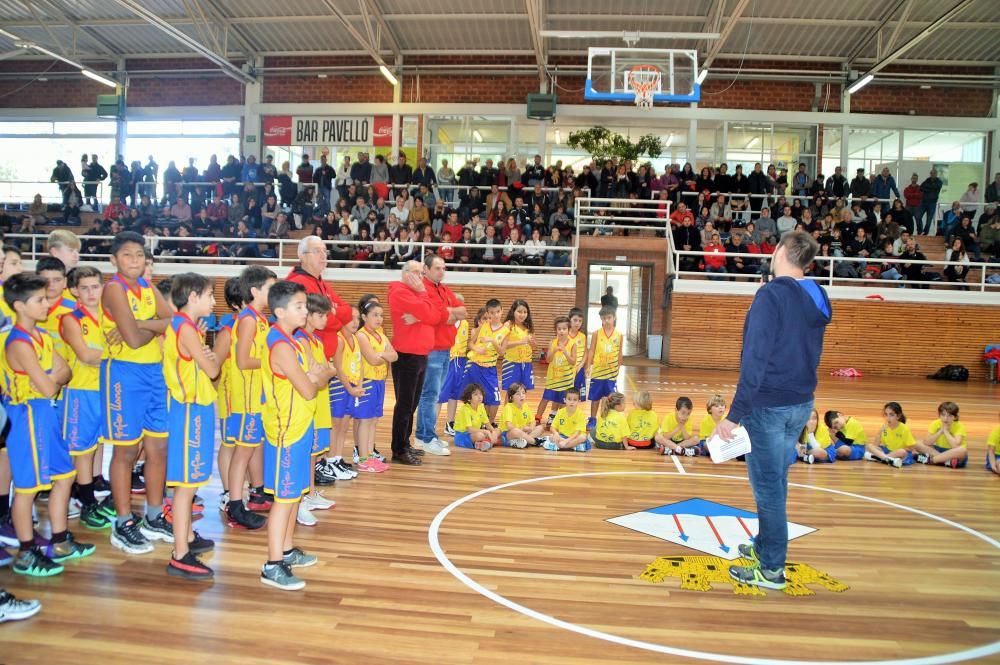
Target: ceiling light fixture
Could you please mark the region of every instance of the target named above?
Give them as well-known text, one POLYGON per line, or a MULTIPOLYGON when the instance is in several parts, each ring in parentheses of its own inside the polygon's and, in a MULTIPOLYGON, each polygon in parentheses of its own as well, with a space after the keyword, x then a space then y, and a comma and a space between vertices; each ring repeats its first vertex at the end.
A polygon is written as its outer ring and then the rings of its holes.
POLYGON ((397 77, 390 71, 386 65, 380 63, 379 69, 383 76, 389 81, 391 85, 395 87, 398 83, 397 77))
POLYGON ((86 77, 112 88, 117 88, 118 84, 115 80, 109 78, 87 69, 81 69, 81 73, 86 77))
POLYGON ((701 69, 698 74, 696 78, 696 82, 699 86, 704 82, 707 77, 708 73, 708 69, 701 69))
POLYGON ((481 133, 478 129, 474 129, 472 133, 474 140, 479 143, 483 143, 483 137, 481 133))
POLYGON ((869 73, 858 79, 849 86, 847 90, 848 93, 853 95, 870 83, 874 78, 874 74, 869 73))
POLYGON ((670 133, 667 138, 666 142, 665 143, 665 147, 669 148, 672 144, 674 139, 674 134, 670 133))

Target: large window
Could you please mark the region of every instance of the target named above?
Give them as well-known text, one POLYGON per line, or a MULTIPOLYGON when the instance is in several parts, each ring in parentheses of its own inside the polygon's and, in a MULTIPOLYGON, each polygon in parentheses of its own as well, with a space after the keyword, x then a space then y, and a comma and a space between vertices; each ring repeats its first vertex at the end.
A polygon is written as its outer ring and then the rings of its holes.
POLYGON ((216 155, 220 164, 224 164, 229 155, 240 156, 240 122, 236 120, 155 120, 149 121, 128 121, 125 154, 125 162, 140 161, 144 165, 151 154, 160 166, 161 173, 172 161, 178 170, 183 170, 191 158, 196 166, 201 172, 206 168, 212 155, 216 155))
MULTIPOLYGON (((466 162, 477 162, 482 166, 487 159, 492 159, 495 166, 505 162, 509 151, 511 124, 510 118, 482 116, 431 116, 426 119, 428 142, 427 151, 429 161, 436 170, 444 160, 448 160, 450 167, 456 172, 462 168, 466 162)), ((532 148, 532 152, 537 151, 537 145, 532 148)))
POLYGON ((908 182, 910 173, 917 173, 921 180, 926 178, 931 168, 935 168, 944 183, 940 197, 941 202, 957 201, 972 182, 979 183, 980 198, 985 187, 985 135, 979 132, 942 131, 928 130, 905 130, 902 160, 900 165, 902 180, 908 182))
POLYGON ((806 171, 813 177, 816 173, 817 158, 816 141, 817 130, 815 125, 802 126, 730 122, 728 126, 724 161, 728 164, 728 171, 730 175, 734 174, 736 165, 743 164, 745 174, 752 172, 754 163, 761 162, 765 170, 770 163, 775 165, 777 169, 788 169, 789 173, 795 173, 800 162, 806 164, 806 171))

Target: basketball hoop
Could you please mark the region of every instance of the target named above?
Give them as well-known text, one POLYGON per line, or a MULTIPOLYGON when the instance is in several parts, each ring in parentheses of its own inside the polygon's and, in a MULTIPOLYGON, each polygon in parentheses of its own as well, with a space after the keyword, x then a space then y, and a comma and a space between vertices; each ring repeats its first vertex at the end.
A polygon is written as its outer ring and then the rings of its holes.
POLYGON ((639 64, 632 67, 628 72, 627 78, 629 86, 635 93, 635 103, 638 108, 651 109, 653 105, 653 93, 660 88, 661 80, 661 71, 657 66, 649 64, 639 64))

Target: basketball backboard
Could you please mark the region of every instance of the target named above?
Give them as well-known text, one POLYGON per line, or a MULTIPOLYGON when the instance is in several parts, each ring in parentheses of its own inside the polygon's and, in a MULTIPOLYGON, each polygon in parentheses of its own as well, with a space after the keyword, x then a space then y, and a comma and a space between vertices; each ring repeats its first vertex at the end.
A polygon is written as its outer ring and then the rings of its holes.
POLYGON ((698 69, 697 51, 692 50, 635 48, 590 47, 588 51, 588 68, 584 98, 590 100, 617 102, 636 102, 636 95, 630 84, 630 72, 637 67, 646 69, 651 65, 660 71, 660 80, 653 94, 653 103, 678 102, 700 102, 700 87, 696 80, 698 69))

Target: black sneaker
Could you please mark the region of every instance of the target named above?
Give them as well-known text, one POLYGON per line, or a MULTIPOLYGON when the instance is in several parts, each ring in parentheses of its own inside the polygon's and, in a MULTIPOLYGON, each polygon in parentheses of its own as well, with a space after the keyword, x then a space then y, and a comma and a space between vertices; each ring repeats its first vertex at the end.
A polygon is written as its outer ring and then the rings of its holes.
POLYGON ((103 499, 111 494, 111 488, 109 482, 102 476, 94 479, 94 494, 96 498, 103 499))
POLYGON ((172 556, 166 567, 167 574, 172 576, 179 577, 186 579, 199 580, 211 579, 214 575, 214 571, 201 562, 195 555, 193 551, 189 551, 186 555, 179 560, 172 556))
POLYGON ((740 583, 751 586, 755 586, 775 590, 783 590, 786 586, 786 581, 784 570, 767 571, 761 568, 757 565, 752 566, 730 566, 729 571, 730 576, 735 580, 740 583))
POLYGON ((336 480, 335 470, 332 465, 328 465, 325 459, 319 459, 314 466, 314 479, 316 485, 326 486, 334 484, 336 480))
POLYGON ((14 561, 12 569, 18 574, 35 577, 48 577, 60 574, 65 570, 63 566, 53 561, 39 546, 35 545, 26 550, 19 551, 14 561))
POLYGON ((540 447, 545 443, 546 439, 546 437, 536 437, 531 444, 532 446, 536 447, 540 447))
POLYGON ((80 522, 85 526, 92 529, 102 529, 110 527, 113 522, 102 512, 100 503, 95 503, 90 505, 85 506, 81 509, 80 522))
POLYGON ((556 415, 554 412, 550 412, 546 422, 546 427, 550 429, 555 419, 556 415))
POLYGON ((161 540, 170 543, 174 543, 174 536, 172 526, 166 519, 162 511, 157 517, 151 520, 147 519, 140 525, 140 529, 143 535, 150 541, 161 540))
POLYGON ((134 515, 122 525, 115 523, 112 530, 110 540, 113 546, 130 554, 144 554, 154 551, 154 545, 143 535, 138 522, 134 515))
POLYGON ((131 494, 145 494, 145 483, 140 471, 134 469, 131 476, 131 494))
POLYGON ((199 533, 195 530, 193 539, 188 544, 189 552, 197 555, 205 553, 213 550, 215 544, 213 540, 201 537, 199 533))
POLYGON ((44 490, 45 491, 40 491, 36 493, 36 497, 39 502, 47 503, 50 495, 50 491, 44 490))
POLYGON ((378 448, 373 448, 373 456, 377 459, 382 462, 386 462, 386 458, 376 449, 378 448))
POLYGON ((96 546, 88 543, 80 543, 76 541, 72 534, 67 532, 66 539, 59 543, 52 543, 52 553, 51 558, 55 563, 59 563, 92 555, 96 550, 96 546))
POLYGON ((228 519, 227 525, 232 528, 241 528, 249 530, 258 530, 266 525, 266 518, 260 514, 249 511, 240 503, 231 504, 225 513, 228 519))

